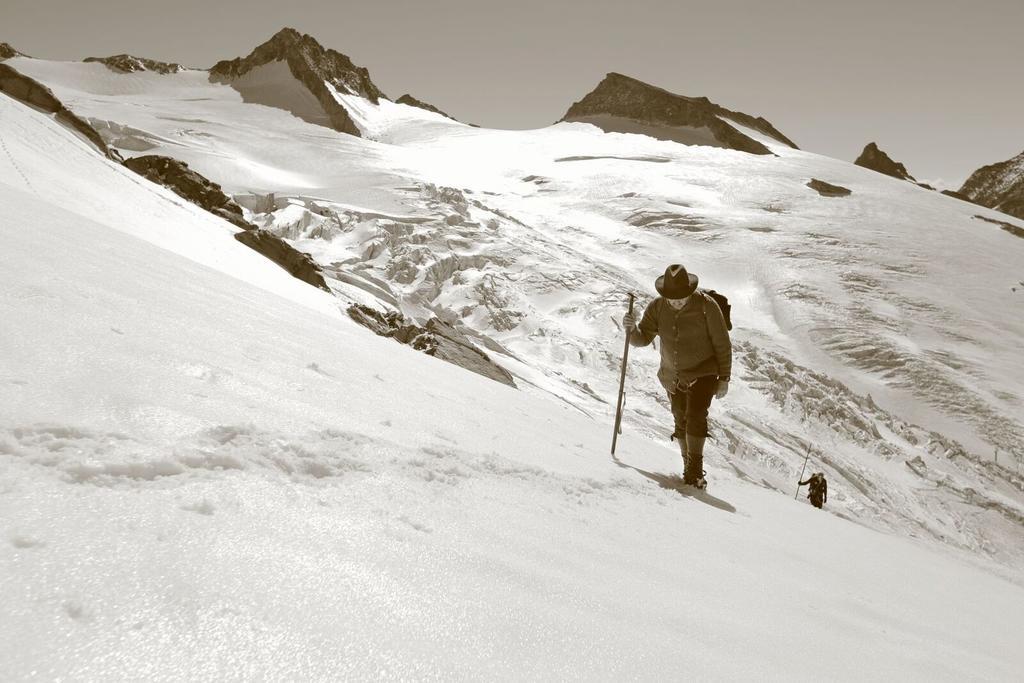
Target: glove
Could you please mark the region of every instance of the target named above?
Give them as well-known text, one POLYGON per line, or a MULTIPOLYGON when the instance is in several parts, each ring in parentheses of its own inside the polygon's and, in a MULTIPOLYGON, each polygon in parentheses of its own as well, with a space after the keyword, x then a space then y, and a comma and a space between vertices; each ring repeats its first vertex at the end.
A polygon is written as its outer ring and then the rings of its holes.
POLYGON ((631 313, 626 313, 623 317, 622 322, 623 326, 627 333, 632 333, 636 328, 636 321, 635 316, 631 313))
POLYGON ((720 399, 724 398, 727 394, 729 389, 729 380, 723 380, 719 379, 718 382, 715 398, 720 399))

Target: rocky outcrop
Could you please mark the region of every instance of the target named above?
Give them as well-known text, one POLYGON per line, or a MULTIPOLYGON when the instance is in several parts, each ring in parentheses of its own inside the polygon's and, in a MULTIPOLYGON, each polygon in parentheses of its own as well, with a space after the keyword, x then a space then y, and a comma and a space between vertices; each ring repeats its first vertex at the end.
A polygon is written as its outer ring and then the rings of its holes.
POLYGON ((83 60, 85 62, 97 62, 103 64, 113 71, 120 73, 132 73, 142 71, 150 71, 161 74, 171 74, 184 71, 185 67, 176 63, 170 63, 122 54, 106 57, 90 57, 83 60))
POLYGON ((26 104, 55 115, 58 121, 82 136, 95 146, 100 152, 109 158, 120 161, 119 155, 108 147, 96 130, 85 121, 66 108, 48 87, 21 73, 7 64, 0 64, 0 91, 26 104))
POLYGON ((872 141, 864 149, 854 164, 896 178, 913 182, 917 181, 909 173, 904 165, 893 160, 872 141))
POLYGON ((404 94, 396 100, 397 103, 415 107, 438 114, 454 121, 459 121, 456 118, 437 108, 430 104, 416 98, 408 94, 404 94))
POLYGON ((851 190, 842 186, 831 184, 813 177, 806 185, 810 188, 818 192, 821 196, 830 197, 841 197, 850 195, 852 192, 851 190))
POLYGON ((328 84, 341 93, 361 96, 376 104, 384 95, 371 80, 367 69, 357 66, 345 55, 323 47, 313 38, 290 28, 284 28, 246 57, 219 62, 210 69, 210 80, 220 83, 229 83, 256 68, 278 61, 285 61, 291 73, 317 100, 328 118, 331 127, 338 131, 357 136, 362 134, 345 108, 334 97, 328 84))
POLYGON ((282 239, 265 230, 252 229, 239 232, 234 235, 235 239, 279 265, 295 278, 328 292, 332 291, 327 285, 320 267, 310 255, 299 251, 282 239))
POLYGON ((397 312, 382 312, 367 306, 355 304, 346 310, 352 319, 382 336, 390 337, 417 350, 459 366, 493 380, 515 387, 511 374, 496 364, 473 344, 464 334, 434 317, 423 327, 410 322, 397 312))
POLYGON ((960 189, 959 193, 975 203, 1024 220, 1024 152, 1016 156, 1008 160, 980 168, 971 175, 960 189))
POLYGON ((729 121, 757 131, 785 145, 796 148, 795 144, 764 119, 726 109, 703 97, 695 98, 678 95, 619 73, 609 73, 595 89, 569 108, 562 120, 591 123, 609 132, 637 132, 691 144, 708 144, 756 154, 772 154, 767 146, 743 133, 729 121), (631 130, 627 122, 642 124, 643 128, 631 130))
POLYGON ((1003 230, 1014 236, 1024 238, 1024 228, 1017 226, 1005 221, 1002 221, 979 215, 976 215, 972 217, 998 226, 1003 230))
POLYGON ((242 207, 223 192, 220 185, 189 168, 186 163, 176 159, 157 155, 149 155, 129 159, 124 162, 125 166, 149 180, 168 188, 181 197, 207 211, 244 229, 234 235, 235 239, 279 265, 296 278, 330 293, 321 268, 310 255, 299 251, 283 239, 267 231, 259 229, 244 219, 242 207))
POLYGON ((4 60, 16 57, 25 56, 23 53, 21 53, 15 49, 9 44, 5 42, 0 42, 0 60, 4 60))
POLYGON ((189 168, 185 162, 165 156, 148 155, 128 159, 123 163, 128 168, 151 181, 166 187, 188 201, 244 229, 248 230, 255 227, 243 218, 243 210, 237 203, 222 191, 221 186, 189 168))
POLYGON ((959 200, 973 203, 971 199, 957 191, 946 189, 941 191, 941 195, 942 194, 952 197, 959 200))

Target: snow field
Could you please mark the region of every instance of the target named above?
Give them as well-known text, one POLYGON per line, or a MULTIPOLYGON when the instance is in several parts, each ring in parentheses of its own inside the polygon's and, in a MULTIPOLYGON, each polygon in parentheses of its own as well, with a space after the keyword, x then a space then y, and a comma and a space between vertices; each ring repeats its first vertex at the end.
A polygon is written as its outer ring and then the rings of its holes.
MULTIPOLYGON (((3 565, 3 676, 95 678, 350 677, 655 678, 685 660, 697 677, 791 676, 795 660, 828 662, 840 678, 865 676, 863 652, 872 652, 870 674, 1012 679, 1020 588, 930 548, 869 531, 774 494, 724 477, 709 501, 694 499, 607 459, 605 425, 413 352, 362 330, 5 186, 3 301, 5 318, 21 320, 17 341, 5 334, 1 376, 3 565), (28 213, 48 230, 24 230, 28 213)), ((623 461, 656 477, 678 470, 677 454, 628 434, 619 442, 623 461)))

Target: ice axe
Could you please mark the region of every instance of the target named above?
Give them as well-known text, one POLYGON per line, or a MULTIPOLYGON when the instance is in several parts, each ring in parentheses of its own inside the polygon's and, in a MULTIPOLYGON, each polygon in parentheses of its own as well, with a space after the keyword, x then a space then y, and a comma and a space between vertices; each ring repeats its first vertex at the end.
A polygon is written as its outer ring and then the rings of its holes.
MULTIPOLYGON (((621 365, 620 380, 611 450, 611 453, 614 457, 618 435, 621 433, 621 423, 625 397, 624 390, 624 384, 626 373, 629 346, 630 330, 626 330, 624 348, 621 365)), ((635 296, 633 293, 628 293, 628 314, 632 315, 635 296)))

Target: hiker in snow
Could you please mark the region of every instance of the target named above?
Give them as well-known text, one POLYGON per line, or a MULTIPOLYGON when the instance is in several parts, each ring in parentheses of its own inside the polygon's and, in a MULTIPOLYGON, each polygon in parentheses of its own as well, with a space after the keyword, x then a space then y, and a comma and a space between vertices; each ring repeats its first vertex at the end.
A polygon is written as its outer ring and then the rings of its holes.
POLYGON ((674 419, 673 438, 678 439, 684 463, 684 484, 706 488, 703 467, 703 450, 708 431, 708 409, 713 398, 723 398, 728 392, 732 360, 732 348, 725 316, 714 298, 703 290, 698 290, 698 277, 677 264, 668 267, 663 275, 656 279, 655 288, 660 296, 648 305, 639 323, 628 312, 623 319, 623 325, 629 334, 629 344, 640 347, 649 345, 657 335, 661 340, 661 360, 658 377, 668 394, 674 419))
POLYGON ((798 486, 809 485, 808 497, 811 503, 817 508, 821 509, 824 502, 827 502, 827 481, 823 472, 818 472, 813 474, 805 481, 798 482, 798 486))

